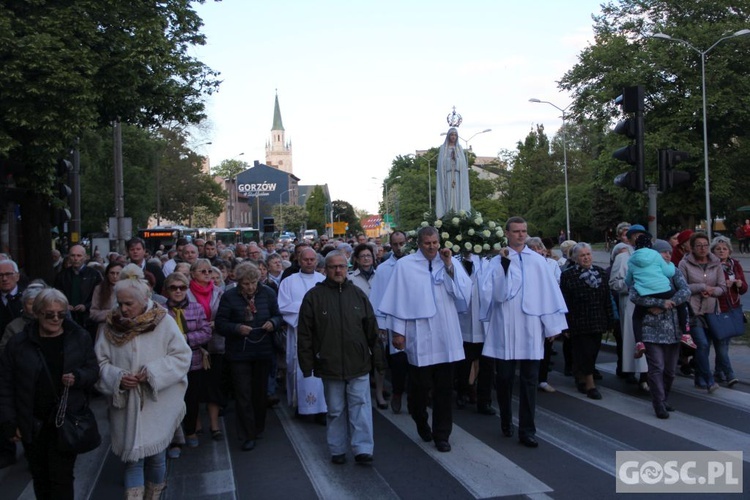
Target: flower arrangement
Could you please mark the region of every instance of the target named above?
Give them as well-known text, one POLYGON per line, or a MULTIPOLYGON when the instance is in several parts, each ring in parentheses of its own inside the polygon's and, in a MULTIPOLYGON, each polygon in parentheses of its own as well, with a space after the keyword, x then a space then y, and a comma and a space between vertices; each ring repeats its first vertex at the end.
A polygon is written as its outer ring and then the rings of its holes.
MULTIPOLYGON (((425 214, 425 220, 421 223, 421 227, 433 226, 438 230, 443 247, 451 249, 454 254, 469 252, 482 256, 494 255, 503 247, 507 245, 507 240, 501 225, 494 221, 484 220, 481 213, 477 211, 446 212, 442 218, 435 219, 433 214, 425 214)), ((408 236, 416 236, 418 230, 408 232, 408 236)))

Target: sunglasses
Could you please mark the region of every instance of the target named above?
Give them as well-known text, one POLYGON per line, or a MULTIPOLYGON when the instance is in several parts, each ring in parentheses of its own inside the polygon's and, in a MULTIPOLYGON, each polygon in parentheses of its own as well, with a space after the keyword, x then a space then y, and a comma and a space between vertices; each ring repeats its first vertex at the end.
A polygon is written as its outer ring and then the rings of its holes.
POLYGON ((43 317, 47 320, 62 320, 66 317, 67 313, 68 312, 62 311, 58 311, 60 312, 51 311, 53 312, 47 312, 43 313, 43 317))
POLYGON ((189 288, 187 286, 183 285, 172 285, 168 287, 169 292, 170 291, 185 291, 189 288))

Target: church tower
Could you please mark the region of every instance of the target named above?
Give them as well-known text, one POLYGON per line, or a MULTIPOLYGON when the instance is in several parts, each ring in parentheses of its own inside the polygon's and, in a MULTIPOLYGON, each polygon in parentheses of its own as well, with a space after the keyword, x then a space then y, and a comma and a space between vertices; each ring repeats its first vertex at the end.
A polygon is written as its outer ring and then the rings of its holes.
POLYGON ((266 164, 270 166, 293 175, 292 158, 292 148, 291 141, 286 142, 285 137, 285 132, 282 121, 278 97, 277 93, 275 99, 273 122, 271 133, 271 140, 266 142, 266 164))

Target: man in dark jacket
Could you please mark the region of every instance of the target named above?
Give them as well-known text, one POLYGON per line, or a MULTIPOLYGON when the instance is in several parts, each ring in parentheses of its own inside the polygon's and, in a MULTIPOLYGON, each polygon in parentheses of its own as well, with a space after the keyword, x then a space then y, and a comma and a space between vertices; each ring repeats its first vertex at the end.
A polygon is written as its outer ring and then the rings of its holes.
POLYGON ((86 266, 86 249, 80 245, 73 245, 70 250, 68 256, 72 265, 58 274, 55 280, 55 288, 63 292, 69 303, 69 309, 72 318, 79 326, 86 327, 91 305, 94 289, 102 280, 101 274, 94 269, 86 266))
POLYGON ((298 357, 301 370, 305 377, 316 376, 322 378, 328 410, 327 419, 327 439, 334 464, 346 463, 347 436, 357 463, 371 463, 374 446, 369 374, 373 363, 378 371, 383 371, 384 367, 376 320, 371 304, 364 292, 347 280, 347 259, 341 252, 333 251, 326 256, 325 263, 326 279, 307 292, 301 304, 298 331, 298 357))

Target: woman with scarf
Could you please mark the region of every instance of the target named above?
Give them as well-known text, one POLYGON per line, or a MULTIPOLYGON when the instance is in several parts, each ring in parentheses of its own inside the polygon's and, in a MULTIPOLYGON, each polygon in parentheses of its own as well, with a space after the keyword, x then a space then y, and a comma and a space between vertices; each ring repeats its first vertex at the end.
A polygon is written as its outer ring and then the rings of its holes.
MULTIPOLYGON (((223 438, 219 421, 220 409, 226 405, 226 397, 223 385, 226 380, 224 362, 224 338, 218 335, 213 334, 207 348, 210 355, 210 367, 207 374, 206 397, 212 438, 217 441, 223 438)), ((212 265, 208 259, 200 258, 190 267, 190 282, 187 296, 189 301, 199 304, 203 309, 213 333, 215 333, 214 321, 223 291, 214 284, 212 273, 212 265)), ((202 429, 199 421, 196 430, 202 429)))
MULTIPOLYGON (((187 293, 189 286, 189 279, 180 273, 172 273, 166 279, 163 287, 167 300, 166 306, 170 316, 174 318, 185 340, 192 350, 192 357, 190 369, 188 373, 188 387, 185 394, 186 414, 183 420, 183 428, 186 444, 193 448, 198 446, 198 438, 196 432, 200 402, 205 399, 204 394, 206 386, 206 370, 210 367, 208 351, 204 347, 211 338, 212 329, 206 317, 203 307, 199 304, 188 300, 187 293)), ((180 444, 173 442, 168 453, 171 458, 176 458, 180 456, 180 444)))
MULTIPOLYGON (((731 241, 723 236, 718 236, 713 239, 710 248, 712 253, 718 257, 721 263, 726 283, 727 293, 719 298, 719 304, 722 314, 738 309, 742 315, 742 307, 740 296, 746 293, 749 288, 740 262, 731 258, 733 252, 731 241)), ((716 382, 726 382, 728 387, 732 387, 739 382, 736 377, 729 358, 729 338, 722 340, 712 336, 712 340, 715 350, 715 363, 714 378, 716 382)))
POLYGON ((439 219, 446 213, 451 212, 467 211, 471 210, 469 192, 469 179, 467 159, 463 149, 458 142, 458 134, 457 129, 452 127, 448 130, 444 144, 440 146, 437 162, 436 203, 436 214, 439 219))
POLYGON ((570 339, 574 374, 576 377, 578 390, 592 399, 602 399, 601 394, 595 386, 594 379, 595 364, 601 344, 603 333, 612 327, 614 320, 612 301, 606 274, 602 268, 593 264, 592 250, 589 244, 581 242, 573 246, 570 252, 570 257, 573 264, 561 274, 560 285, 568 310, 566 317, 569 328, 567 334, 570 339))
MULTIPOLYGON (((355 247, 351 256, 352 270, 348 277, 350 281, 364 292, 369 297, 370 295, 372 278, 374 278, 376 266, 374 256, 373 246, 363 242, 355 247)), ((388 404, 384 396, 384 373, 374 370, 374 375, 377 407, 380 409, 388 409, 388 404)))
POLYGON ((237 432, 242 442, 242 451, 254 450, 256 439, 264 432, 267 407, 267 381, 273 355, 274 356, 272 334, 282 323, 276 295, 268 286, 259 283, 260 272, 255 265, 246 262, 237 266, 235 273, 237 286, 229 290, 222 296, 216 318, 217 333, 226 339, 225 350, 231 373, 236 402, 237 424, 237 432))
POLYGON ((100 368, 100 379, 96 387, 108 400, 112 451, 125 462, 125 478, 126 498, 158 498, 166 485, 166 449, 185 415, 184 397, 187 386, 187 375, 191 361, 191 350, 174 319, 168 315, 166 310, 149 299, 150 289, 143 277, 143 271, 137 265, 129 264, 122 271, 114 290, 119 305, 107 315, 105 323, 101 326, 95 348, 100 368))

